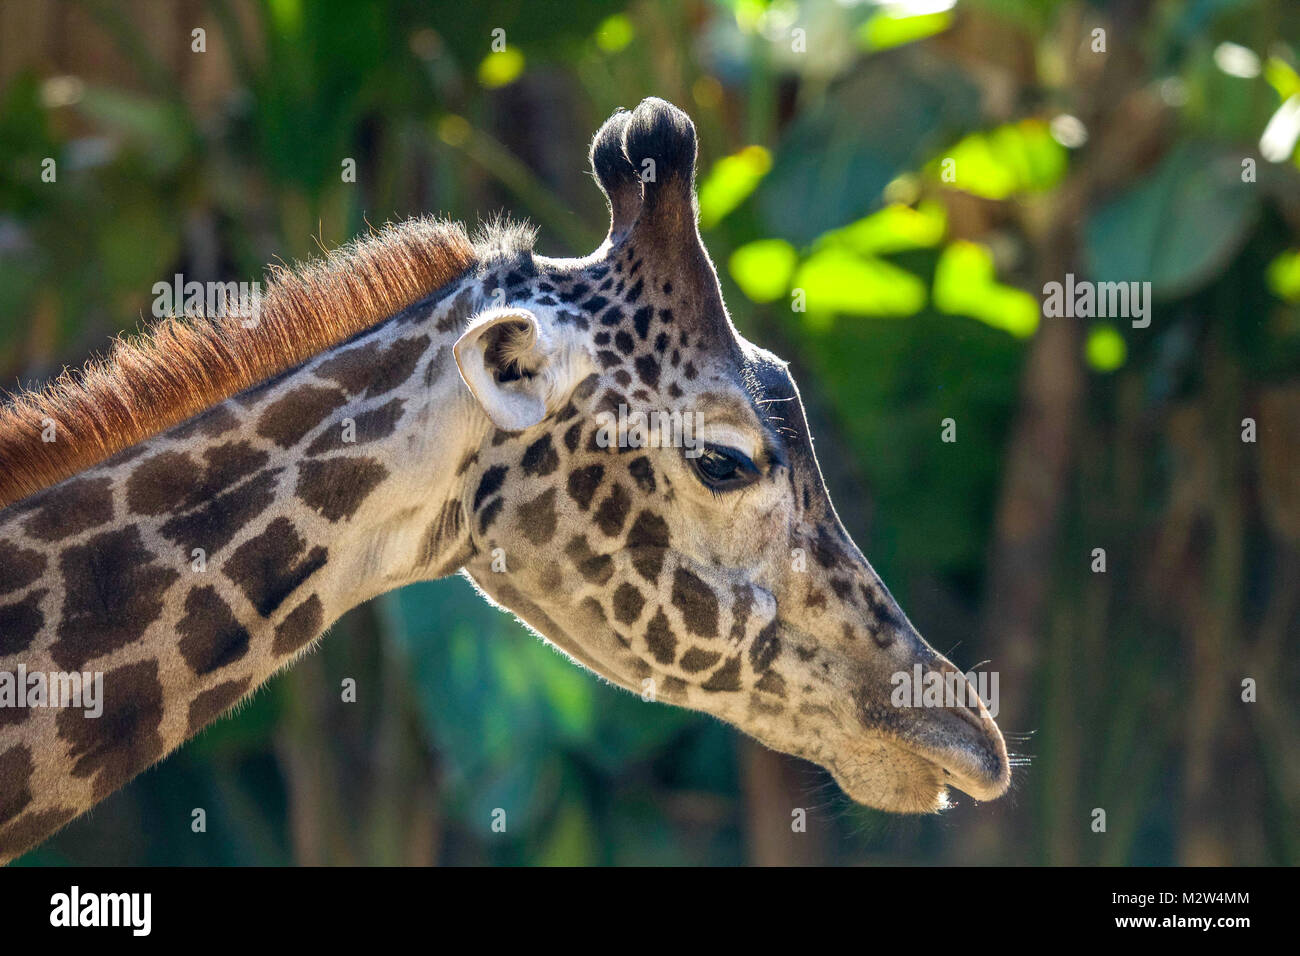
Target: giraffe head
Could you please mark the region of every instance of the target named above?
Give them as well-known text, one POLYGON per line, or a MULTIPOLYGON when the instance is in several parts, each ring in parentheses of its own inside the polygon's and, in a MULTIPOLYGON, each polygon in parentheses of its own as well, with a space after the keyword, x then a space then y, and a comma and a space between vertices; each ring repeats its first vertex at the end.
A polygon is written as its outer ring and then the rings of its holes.
POLYGON ((480 588, 582 664, 633 692, 714 714, 774 748, 820 763, 856 801, 886 810, 924 812, 942 807, 950 785, 982 800, 998 797, 1009 786, 1009 760, 997 725, 972 690, 965 706, 895 706, 896 675, 948 675, 967 692, 965 679, 921 638, 838 520, 820 473, 799 393, 782 360, 743 339, 730 322, 713 266, 697 232, 694 184, 696 137, 690 118, 663 100, 647 99, 632 112, 618 112, 599 130, 591 150, 592 168, 612 210, 609 236, 595 253, 581 260, 553 260, 504 249, 483 277, 489 306, 471 317, 453 352, 478 414, 490 421, 484 441, 462 465, 464 507, 473 548, 466 570, 480 588))

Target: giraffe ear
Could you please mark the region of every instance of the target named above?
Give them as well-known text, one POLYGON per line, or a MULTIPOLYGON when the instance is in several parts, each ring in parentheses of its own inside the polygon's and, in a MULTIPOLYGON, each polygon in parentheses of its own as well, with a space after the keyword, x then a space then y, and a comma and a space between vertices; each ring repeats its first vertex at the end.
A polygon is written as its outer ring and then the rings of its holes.
POLYGON ((488 310, 474 317, 452 349, 462 378, 478 402, 496 426, 507 431, 520 431, 539 423, 546 415, 546 378, 542 373, 548 357, 549 343, 536 314, 526 309, 507 307, 488 310))

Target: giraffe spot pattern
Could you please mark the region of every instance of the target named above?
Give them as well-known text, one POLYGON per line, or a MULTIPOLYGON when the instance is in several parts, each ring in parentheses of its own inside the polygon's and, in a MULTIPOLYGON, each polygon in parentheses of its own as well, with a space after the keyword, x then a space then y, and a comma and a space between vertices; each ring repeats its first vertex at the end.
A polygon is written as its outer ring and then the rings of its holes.
POLYGON ((783 699, 787 697, 786 682, 776 670, 768 670, 755 685, 757 689, 783 699))
POLYGON ((878 594, 864 584, 859 584, 859 590, 867 604, 872 617, 882 628, 868 628, 875 643, 882 648, 890 646, 893 642, 895 632, 903 630, 905 626, 905 621, 895 605, 887 596, 878 594))
POLYGON ((565 552, 583 578, 588 581, 600 585, 607 584, 614 571, 612 558, 608 555, 596 553, 591 548, 585 535, 576 535, 570 540, 565 552))
POLYGON ((66 481, 40 494, 35 514, 26 521, 23 528, 31 537, 48 542, 56 542, 100 526, 113 518, 111 480, 105 477, 76 479, 66 481))
POLYGON ((323 606, 318 596, 313 594, 294 609, 276 629, 272 649, 273 655, 280 656, 291 654, 312 641, 321 632, 323 621, 323 606))
POLYGON ((673 605, 681 611, 684 624, 689 632, 698 636, 709 638, 717 636, 718 616, 718 600, 713 590, 695 574, 683 568, 678 568, 674 572, 671 598, 673 605))
POLYGON ((630 625, 637 620, 645 604, 645 599, 637 587, 625 581, 616 589, 613 599, 613 608, 615 617, 621 624, 630 625))
POLYGON ((700 686, 703 690, 711 692, 732 692, 741 690, 740 676, 741 670, 741 661, 739 657, 732 657, 705 682, 700 686))
MULTIPOLYGON (((417 567, 428 568, 442 557, 447 543, 458 541, 465 526, 464 510, 460 501, 453 499, 445 504, 435 519, 430 524, 421 539, 420 556, 417 560, 417 567)), ((451 573, 462 565, 463 561, 449 570, 440 569, 436 576, 441 577, 451 573)))
POLYGON ((503 498, 497 497, 487 504, 479 513, 479 531, 481 535, 486 533, 495 521, 503 509, 504 503, 503 498))
POLYGON ((81 670, 87 661, 125 646, 140 639, 151 624, 161 616, 166 591, 179 576, 178 572, 154 562, 155 555, 143 546, 139 529, 132 526, 115 531, 105 532, 89 539, 85 544, 66 548, 60 558, 64 600, 56 641, 49 647, 53 659, 63 670, 81 670))
POLYGON ((237 702, 247 690, 251 679, 246 677, 238 680, 226 681, 198 694, 190 704, 188 710, 188 720, 187 737, 192 736, 213 721, 237 702))
POLYGON ((40 606, 41 602, 47 593, 47 589, 35 589, 18 602, 0 605, 0 657, 25 651, 43 626, 45 618, 40 606))
POLYGON ((319 435, 306 449, 306 456, 316 456, 327 452, 343 450, 354 446, 367 444, 384 439, 393 434, 402 416, 405 399, 393 399, 382 406, 356 415, 353 419, 354 433, 350 442, 345 441, 343 422, 339 422, 319 435))
POLYGON ((45 810, 30 812, 0 830, 0 856, 13 857, 31 847, 38 841, 64 825, 76 815, 76 809, 61 806, 45 810))
POLYGON ((0 753, 0 827, 17 817, 32 801, 32 793, 30 788, 31 778, 34 768, 30 749, 26 745, 18 744, 0 753))
POLYGON ((175 452, 163 452, 145 460, 136 466, 127 483, 127 502, 129 510, 136 514, 156 515, 175 510, 186 510, 196 507, 227 490, 266 465, 270 456, 245 441, 226 443, 204 450, 205 465, 199 469, 188 455, 175 452))
POLYGON ((656 661, 664 665, 672 664, 675 658, 677 639, 663 610, 659 607, 649 623, 646 632, 646 645, 656 661))
POLYGON ((656 582, 661 571, 670 542, 667 524, 660 516, 647 510, 642 510, 626 536, 625 543, 635 569, 648 582, 652 584, 656 582))
POLYGON ((384 348, 379 341, 346 350, 318 365, 314 372, 319 376, 336 382, 353 395, 364 392, 364 397, 371 398, 384 394, 398 387, 411 377, 431 340, 426 334, 412 338, 401 339, 384 348))
POLYGON ((621 484, 614 483, 608 495, 594 514, 594 520, 601 531, 608 537, 616 537, 621 533, 626 521, 632 504, 630 496, 621 484))
POLYGON ((436 330, 440 332, 458 331, 464 328, 473 312, 474 292, 473 288, 465 288, 457 296, 448 308, 446 313, 435 325, 436 330))
POLYGON ((274 442, 283 449, 291 448, 332 413, 347 402, 349 396, 339 388, 308 384, 299 386, 267 406, 260 416, 256 428, 257 434, 274 442))
POLYGON ((566 431, 563 438, 564 444, 570 454, 574 453, 577 449, 581 436, 582 422, 574 422, 566 431))
POLYGON ((629 471, 640 490, 647 493, 654 493, 657 487, 652 465, 646 456, 640 456, 629 463, 629 471))
POLYGON ((755 638, 749 650, 750 665, 755 673, 762 673, 770 667, 781 651, 781 642, 777 634, 778 628, 777 622, 773 620, 766 625, 755 638))
POLYGON ((153 659, 116 668, 103 675, 103 713, 97 718, 87 717, 81 709, 63 709, 56 718, 59 736, 67 745, 69 757, 73 759, 72 774, 78 778, 94 777, 93 789, 96 799, 106 796, 163 755, 163 743, 159 730, 163 714, 163 690, 158 678, 158 663, 153 659))
POLYGON ((223 573, 243 591, 260 615, 268 618, 300 585, 326 564, 329 550, 320 545, 307 550, 307 544, 288 518, 280 517, 273 520, 261 534, 240 545, 222 567, 223 573))
POLYGON ((552 473, 558 467, 559 461, 558 456, 553 446, 550 434, 546 432, 526 449, 521 462, 522 469, 525 474, 536 477, 543 477, 552 473))
POLYGON ((183 657, 196 675, 202 676, 225 667, 243 658, 249 649, 250 634, 235 618, 229 606, 213 586, 207 585, 190 591, 185 601, 185 614, 176 626, 181 637, 178 645, 183 657))
POLYGON ((41 552, 24 548, 16 544, 0 540, 0 595, 5 595, 27 586, 38 578, 44 571, 47 565, 47 559, 41 552))
POLYGON ((741 584, 733 587, 732 625, 727 637, 735 644, 743 639, 748 619, 755 602, 754 590, 748 585, 741 584))
POLYGON ((504 482, 505 477, 509 470, 507 466, 499 465, 494 465, 485 470, 481 477, 473 499, 472 510, 476 512, 488 498, 500 490, 504 482))
POLYGON ((9 726, 15 726, 23 723, 31 716, 32 712, 28 707, 4 707, 0 709, 0 729, 9 726))
POLYGON ((690 648, 682 657, 680 664, 681 669, 689 673, 696 673, 708 670, 720 660, 722 655, 718 652, 708 651, 698 648, 690 648))
POLYGON ((197 467, 188 454, 172 451, 164 451, 145 460, 137 465, 127 482, 127 507, 132 514, 156 515, 173 510, 189 496, 193 482, 192 476, 197 467))
POLYGON ((159 530, 166 537, 183 548, 187 554, 194 548, 202 548, 210 558, 228 544, 239 531, 263 512, 274 501, 274 491, 281 468, 263 470, 243 484, 214 498, 196 510, 170 519, 161 525, 159 530))
POLYGON ((550 541, 554 534, 557 526, 556 497, 556 488, 550 487, 534 498, 518 506, 518 516, 522 533, 532 544, 540 546, 550 541))
POLYGON ((431 388, 442 378, 450 363, 445 358, 448 346, 444 345, 438 348, 430 358, 426 366, 423 379, 423 383, 426 389, 431 388))
POLYGON ((335 457, 321 460, 304 461, 299 467, 299 476, 295 491, 297 497, 332 523, 352 517, 361 505, 389 474, 388 469, 373 458, 347 457, 335 457))
POLYGON ((596 464, 579 468, 570 473, 567 482, 567 491, 570 497, 584 511, 588 510, 592 500, 603 478, 604 466, 596 464))
POLYGON ((199 414, 177 427, 170 433, 173 438, 183 441, 199 436, 211 438, 219 437, 235 428, 239 423, 239 419, 224 403, 199 414))

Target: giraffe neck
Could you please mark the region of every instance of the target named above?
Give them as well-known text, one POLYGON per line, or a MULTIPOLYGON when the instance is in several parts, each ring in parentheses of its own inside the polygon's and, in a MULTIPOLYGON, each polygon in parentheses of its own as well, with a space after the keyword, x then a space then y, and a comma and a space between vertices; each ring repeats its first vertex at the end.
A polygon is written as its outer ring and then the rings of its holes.
POLYGON ((407 582, 451 574, 473 555, 466 523, 466 470, 490 425, 470 407, 450 346, 477 304, 475 286, 463 280, 301 365, 0 512, 0 861, 18 854, 167 754, 291 661, 350 607, 407 582), (95 675, 102 675, 102 699, 82 707, 22 705, 4 698, 5 686, 15 689, 20 664, 26 675, 82 674, 92 697, 95 675))

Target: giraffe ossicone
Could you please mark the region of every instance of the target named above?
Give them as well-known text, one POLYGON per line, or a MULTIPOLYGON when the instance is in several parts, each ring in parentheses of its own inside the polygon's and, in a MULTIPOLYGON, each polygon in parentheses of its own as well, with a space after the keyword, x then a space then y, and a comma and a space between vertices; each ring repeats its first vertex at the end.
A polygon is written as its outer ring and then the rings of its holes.
POLYGON ((854 800, 890 811, 929 812, 944 806, 948 786, 985 800, 1004 793, 1011 777, 1002 734, 977 696, 955 706, 899 706, 890 699, 895 674, 957 672, 915 630, 837 519, 819 470, 798 392, 783 362, 737 334, 695 223, 695 129, 686 114, 657 98, 611 116, 595 137, 589 160, 612 212, 608 237, 590 257, 566 261, 535 255, 529 230, 498 224, 469 244, 457 226, 420 221, 392 228, 271 289, 258 328, 211 333, 167 326, 149 342, 48 391, 19 397, 0 414, 0 454, 22 459, 22 477, 0 487, 0 672, 103 674, 100 717, 72 707, 0 707, 0 859, 19 855, 197 733, 310 646, 346 609, 406 583, 460 573, 575 661, 638 696, 713 713, 769 746, 822 764, 854 800), (696 454, 668 442, 610 441, 606 422, 620 411, 693 417, 696 454), (42 416, 60 415, 63 447, 31 449, 42 416))

